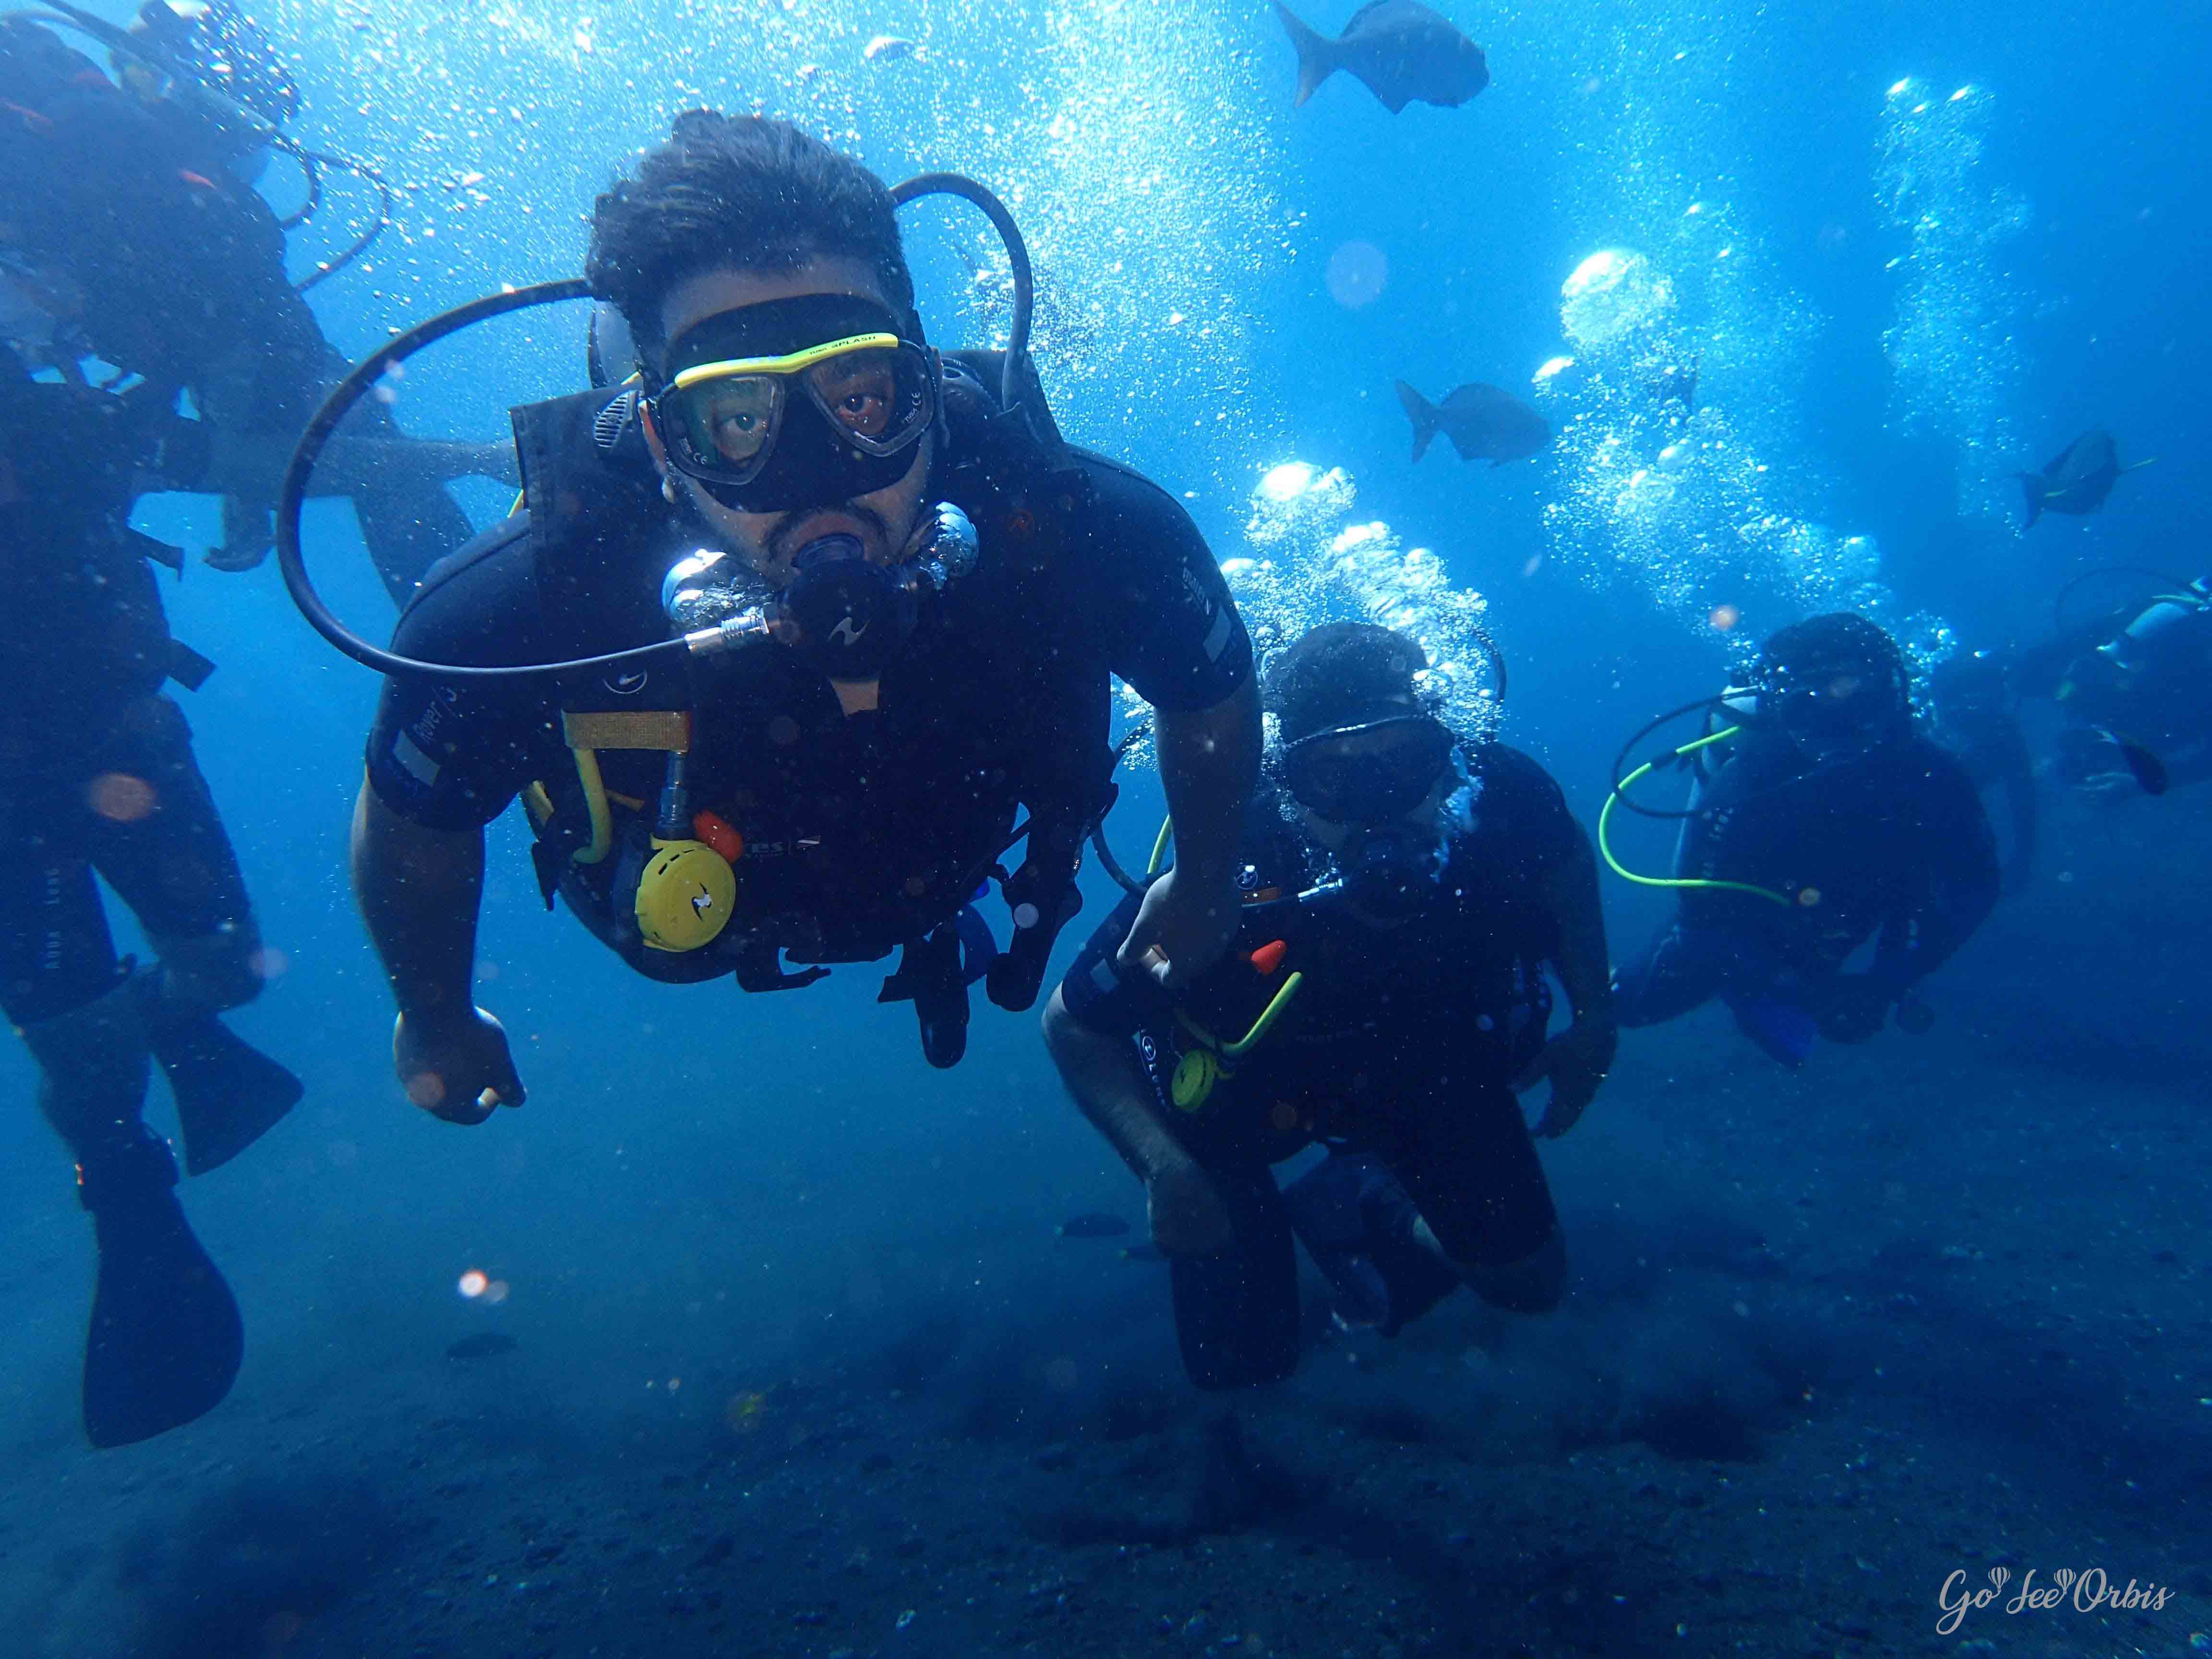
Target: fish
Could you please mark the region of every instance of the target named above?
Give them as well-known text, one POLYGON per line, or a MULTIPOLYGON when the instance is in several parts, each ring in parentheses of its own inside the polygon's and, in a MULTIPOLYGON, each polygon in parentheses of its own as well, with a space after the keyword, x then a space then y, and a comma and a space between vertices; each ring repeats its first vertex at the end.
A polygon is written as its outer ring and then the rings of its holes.
POLYGON ((1462 460, 1489 459, 1496 466, 1534 455, 1547 445, 1553 434, 1544 417, 1528 404, 1496 386, 1472 382, 1453 390, 1440 404, 1432 404, 1412 386, 1398 380, 1396 392, 1413 428, 1413 461, 1419 463, 1439 430, 1448 437, 1462 460))
POLYGON ((447 1358, 459 1361, 472 1361, 494 1357, 513 1352, 518 1345, 515 1338, 501 1333, 480 1332, 461 1339, 445 1350, 447 1358))
POLYGON ((1394 116, 1413 100, 1455 108, 1480 93, 1490 82, 1484 51, 1443 16, 1413 0, 1372 0, 1355 13, 1339 38, 1332 41, 1316 32, 1277 0, 1275 9, 1298 55, 1299 76, 1292 107, 1303 106, 1329 76, 1341 68, 1362 81, 1394 116))
POLYGON ((1130 1231, 1128 1224, 1118 1217, 1103 1212, 1087 1212, 1070 1218, 1057 1229, 1058 1236, 1064 1238, 1080 1239, 1100 1238, 1123 1236, 1130 1231))
POLYGON ((888 62, 905 60, 915 57, 918 50, 916 43, 908 39, 886 35, 878 35, 872 39, 864 48, 864 59, 872 62, 888 62))
POLYGON ((2122 468, 2118 463, 2115 442, 2109 430, 2094 427, 2070 442, 2039 473, 2021 472, 2017 475, 2026 493, 2027 515, 2023 533, 2046 511, 2083 516, 2101 510, 2118 476, 2152 464, 2155 457, 2122 468))

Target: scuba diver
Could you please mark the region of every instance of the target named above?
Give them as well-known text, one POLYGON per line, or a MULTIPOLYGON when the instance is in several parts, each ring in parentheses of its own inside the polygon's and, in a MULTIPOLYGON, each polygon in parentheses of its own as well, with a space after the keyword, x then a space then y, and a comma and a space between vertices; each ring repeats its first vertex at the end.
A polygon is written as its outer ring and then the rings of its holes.
POLYGON ((1337 1290, 1336 1317, 1392 1334, 1463 1282, 1500 1308, 1544 1312, 1563 1294, 1566 1259, 1548 1188, 1515 1091, 1550 1078, 1552 1095, 1537 1133, 1563 1135, 1580 1117, 1612 1062, 1616 1036, 1594 857, 1554 783, 1532 759, 1495 741, 1463 744, 1416 694, 1425 654, 1411 639, 1371 623, 1332 623, 1306 632, 1270 663, 1266 695, 1279 723, 1265 788, 1247 815, 1237 945, 1199 980, 1171 992, 1116 962, 1135 897, 1102 926, 1063 979, 1043 1015, 1046 1040, 1076 1103, 1146 1187, 1153 1241, 1168 1260, 1180 1348, 1188 1374, 1200 1389, 1236 1389, 1286 1377, 1300 1353, 1296 1236, 1337 1290), (1269 1167, 1318 1143, 1328 1156, 1281 1191, 1269 1167), (1564 986, 1574 1020, 1547 1043, 1548 968, 1564 986))
POLYGON ((141 1119, 153 1063, 158 1063, 174 1094, 188 1175, 204 1174, 237 1155, 290 1109, 301 1091, 290 1073, 245 1044, 217 1017, 261 990, 259 937, 234 855, 196 763, 184 714, 161 690, 167 678, 194 689, 213 666, 169 637, 151 563, 182 559, 128 526, 142 467, 159 467, 165 446, 190 441, 193 426, 159 403, 33 378, 13 352, 0 347, 0 1003, 40 1067, 40 1107, 76 1158, 79 1195, 94 1225, 100 1262, 83 1370, 82 1420, 94 1446, 142 1441, 202 1415, 226 1395, 243 1355, 240 1316, 226 1284, 191 1232, 174 1194, 179 1174, 169 1146, 141 1119), (106 883, 137 916, 155 961, 118 960, 94 876, 106 883))
POLYGON ((1963 763, 1986 805, 1993 796, 2002 797, 2006 832, 2000 854, 2002 890, 2011 895, 2023 891, 2032 876, 2037 847, 2039 813, 2034 763, 2019 719, 2012 672, 2005 657, 1984 650, 1955 654, 1936 665, 1929 677, 1924 718, 1929 734, 1963 763))
POLYGON ((1672 878, 1635 875, 1613 859, 1607 836, 1615 805, 1640 808, 1626 793, 1656 762, 1618 781, 1600 822, 1600 848, 1617 872, 1640 884, 1678 890, 1678 914, 1638 960, 1616 969, 1613 991, 1622 1027, 1658 1024, 1722 997, 1747 1035, 1770 1056, 1794 1069, 1808 1058, 1817 1037, 1850 1044, 1871 1038, 1895 1011, 1900 1028, 1924 1031, 1932 1016, 1915 989, 1974 933, 1993 906, 2000 884, 1992 832, 1966 767, 1915 727, 1906 665, 1893 638, 1863 617, 1841 613, 1818 616, 1778 631, 1763 647, 1748 690, 1690 706, 1662 720, 1702 708, 1736 720, 1674 751, 1696 775, 1692 799, 1683 822, 1672 878), (1874 940, 1871 965, 1847 972, 1848 959, 1874 940))
MULTIPOLYGON (((271 546, 271 514, 295 435, 345 365, 325 340, 302 291, 360 252, 383 221, 298 288, 285 275, 286 233, 320 198, 320 168, 337 162, 386 189, 364 166, 302 149, 271 124, 296 106, 296 88, 258 28, 227 1, 187 6, 155 0, 128 33, 64 3, 0 17, 0 293, 6 294, 9 339, 30 367, 80 382, 90 361, 150 403, 189 399, 201 428, 196 464, 153 487, 214 493, 222 499, 223 544, 207 556, 217 569, 242 570, 261 562, 271 546), (311 207, 282 222, 250 179, 273 146, 308 168, 311 207), (60 37, 65 28, 109 47, 122 85, 60 37)), ((483 464, 441 446, 410 445, 380 404, 363 410, 347 438, 357 452, 346 476, 325 481, 353 498, 365 540, 394 601, 403 601, 428 565, 469 534, 469 522, 442 483, 483 464)))
MULTIPOLYGON (((1017 337, 1006 354, 937 354, 923 336, 890 191, 863 167, 785 123, 695 111, 595 204, 588 267, 596 359, 627 380, 513 411, 525 483, 520 509, 439 567, 381 654, 328 617, 299 571, 295 501, 280 516, 280 558, 304 611, 342 649, 388 672, 353 830, 356 892, 398 1003, 394 1065, 412 1101, 450 1121, 472 1124, 525 1097, 502 1030, 471 994, 487 824, 520 793, 535 819, 539 882, 638 972, 678 983, 733 974, 745 991, 785 990, 904 947, 882 1000, 913 1000, 932 1064, 959 1060, 975 977, 1001 1007, 1031 1006, 1056 932, 1074 912, 1080 846, 1110 800, 1109 674, 1119 674, 1153 704, 1163 779, 1191 848, 1183 877, 1154 885, 1121 950, 1164 979, 1197 972, 1235 931, 1235 830, 1257 766, 1259 720, 1248 640, 1211 553, 1182 507, 1144 477, 1061 441, 1017 337), (971 903, 995 872, 1012 915, 1012 943, 1001 953, 971 903), (996 866, 1020 836, 1016 809, 1027 808, 1025 860, 1011 877, 996 866)), ((935 174, 902 188, 976 199, 1018 253, 1018 234, 981 187, 935 174)), ((574 296, 574 283, 477 302, 502 307, 574 296)), ((336 405, 409 345, 404 339, 355 370, 336 405)), ((302 438, 307 458, 332 408, 302 438)))
POLYGON ((2066 781, 2089 798, 2115 801, 2212 778, 2212 579, 2200 579, 2160 593, 2102 643, 2071 659, 2052 693, 2070 721, 2059 742, 2058 769, 2066 781))

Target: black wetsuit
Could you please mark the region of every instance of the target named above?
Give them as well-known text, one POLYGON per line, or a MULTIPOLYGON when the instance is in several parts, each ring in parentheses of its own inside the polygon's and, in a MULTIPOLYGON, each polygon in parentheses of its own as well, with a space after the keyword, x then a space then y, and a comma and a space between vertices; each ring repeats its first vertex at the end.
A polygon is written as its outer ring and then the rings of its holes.
POLYGON ((2195 782, 2212 775, 2212 583, 2201 581, 2189 588, 2160 599, 2136 616, 2116 638, 2075 665, 2075 687, 2064 706, 2081 720, 2090 722, 2116 740, 2148 751, 2155 759, 2166 787, 2195 782))
MULTIPOLYGON (((1557 1226, 1552 1200, 1511 1080, 1541 1049, 1551 1003, 1542 970, 1559 950, 1559 921, 1543 892, 1546 876, 1577 854, 1580 835, 1554 781, 1528 756, 1494 743, 1468 751, 1473 827, 1455 836, 1432 901, 1399 926, 1377 926, 1327 900, 1294 901, 1328 870, 1328 854, 1308 843, 1271 795, 1256 799, 1246 839, 1245 921, 1235 947, 1218 965, 1174 996, 1113 969, 1138 901, 1134 895, 1099 927, 1061 982, 1062 1003, 1087 1028, 1133 1041, 1164 1121, 1213 1179, 1238 1226, 1240 1258, 1229 1268, 1179 1260, 1174 1264, 1178 1323, 1187 1367, 1201 1387, 1238 1387, 1285 1374, 1296 1361, 1298 1313, 1289 1224, 1268 1167, 1318 1142, 1384 1164, 1455 1262, 1487 1267, 1521 1261, 1542 1246, 1557 1226), (1228 1044, 1243 1038, 1293 972, 1304 975, 1272 1029, 1194 1109, 1176 1105, 1173 1078, 1184 1056, 1203 1045, 1185 1021, 1228 1044)), ((1393 1308, 1391 1329, 1458 1281, 1444 1270, 1422 1302, 1393 1308)))
MULTIPOLYGON (((167 105, 146 106, 37 23, 0 21, 0 253, 23 263, 54 289, 70 362, 88 354, 147 382, 138 395, 174 405, 183 392, 219 440, 215 472, 169 479, 170 488, 225 490, 256 512, 271 507, 295 441, 325 391, 347 368, 285 274, 286 234, 264 197, 232 173, 204 125, 167 105)), ((442 489, 416 477, 392 477, 356 497, 365 538, 391 592, 403 599, 431 562, 471 533, 466 516, 442 489)), ((350 436, 398 436, 388 410, 368 403, 342 429, 350 436)))
POLYGON ((195 762, 183 713, 159 691, 167 678, 194 670, 168 635, 146 540, 128 530, 135 462, 150 439, 141 410, 92 389, 29 382, 9 355, 0 351, 0 1005, 19 1028, 75 1010, 112 990, 122 976, 94 873, 112 884, 155 939, 198 939, 231 931, 250 939, 251 915, 237 863, 195 762))
POLYGON ((1936 669, 1928 708, 1928 732, 1934 740, 1960 759, 1989 808, 2002 801, 2005 838, 2001 855, 2004 890, 2011 893, 2023 890, 2033 874, 2038 841, 2039 813, 2033 756, 2014 708, 2014 700, 2005 666, 1996 659, 1977 656, 1954 659, 1936 669))
MULTIPOLYGON (((388 682, 368 748, 369 781, 387 807, 428 828, 460 831, 484 825, 532 781, 548 783, 559 824, 581 822, 562 711, 688 707, 696 712, 690 798, 739 831, 738 921, 713 947, 684 956, 643 949, 623 902, 625 853, 592 866, 542 869, 602 939, 653 977, 689 981, 735 970, 750 989, 774 985, 779 951, 800 962, 869 960, 943 926, 960 912, 1005 844, 1018 804, 1061 836, 1060 888, 1040 902, 1061 902, 1085 819, 1103 807, 1110 673, 1164 709, 1212 708, 1249 678, 1252 651, 1210 551, 1181 506, 1138 474, 1079 449, 1012 454, 957 400, 930 490, 969 513, 982 545, 979 566, 926 608, 915 635, 884 673, 877 710, 846 717, 828 681, 789 647, 763 641, 704 668, 562 685, 543 678, 480 683, 388 682)), ((530 507, 440 565, 398 628, 394 647, 424 660, 489 665, 565 659, 665 640, 660 582, 672 561, 708 540, 706 530, 666 504, 622 394, 609 392, 518 416, 530 507), (598 514, 588 533, 569 520, 598 514)), ((661 790, 666 760, 659 753, 620 750, 600 757, 609 796, 650 804, 661 790)))
POLYGON ((1992 834, 1972 779, 1958 759, 1918 732, 1844 762, 1815 766, 1778 734, 1746 731, 1696 797, 1696 815, 1686 821, 1674 866, 1677 878, 1741 883, 1770 890, 1784 902, 1751 893, 1702 888, 1682 892, 1677 918, 1637 961, 1615 970, 1616 1012, 1623 1027, 1663 1023, 1721 995, 1754 1041, 1784 1064, 1801 1064, 1838 998, 1853 989, 1842 965, 1869 940, 1879 938, 1867 982, 1893 1000, 1943 963, 1977 929, 1993 906, 2000 885, 1992 834))

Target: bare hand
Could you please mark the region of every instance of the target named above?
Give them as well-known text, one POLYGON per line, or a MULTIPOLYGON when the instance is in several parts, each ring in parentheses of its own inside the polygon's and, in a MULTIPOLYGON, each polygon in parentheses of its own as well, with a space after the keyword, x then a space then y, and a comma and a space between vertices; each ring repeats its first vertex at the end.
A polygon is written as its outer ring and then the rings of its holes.
POLYGON ((1206 884, 1179 869, 1172 869, 1147 888, 1133 926, 1116 957, 1116 970, 1125 975, 1143 975, 1167 990, 1184 987, 1218 959, 1235 937, 1240 923, 1241 896, 1232 884, 1206 884))
POLYGON ((1548 1078, 1553 1085, 1550 1102, 1534 1133, 1540 1138, 1558 1138, 1571 1130, 1590 1103, 1611 1066, 1617 1048, 1618 1030, 1613 1021, 1579 1019, 1548 1042, 1534 1061, 1514 1081, 1515 1090, 1525 1091, 1548 1078))
POLYGON ((1195 1163, 1184 1159, 1163 1169, 1146 1183, 1150 1223, 1153 1243, 1164 1254, 1174 1255, 1206 1255, 1226 1249, 1234 1240, 1232 1224, 1210 1179, 1195 1163))
POLYGON ((452 1023, 410 1021, 404 1013, 394 1024, 393 1051, 395 1072, 411 1103, 445 1121, 468 1127, 485 1121, 501 1104, 520 1108, 526 1098, 501 1024, 485 1010, 471 1007, 464 1018, 452 1023))

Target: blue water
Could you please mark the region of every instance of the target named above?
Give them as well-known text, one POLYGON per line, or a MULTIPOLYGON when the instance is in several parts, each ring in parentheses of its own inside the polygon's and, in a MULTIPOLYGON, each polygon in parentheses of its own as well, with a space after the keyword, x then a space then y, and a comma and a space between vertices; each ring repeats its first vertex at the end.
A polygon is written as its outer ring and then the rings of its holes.
MULTIPOLYGON (((2205 791, 2099 811, 2050 791, 2041 868, 1936 983, 1938 1027, 1777 1073, 1714 1014, 1637 1034, 1582 1127, 1545 1152, 1579 1274, 1560 1312, 1518 1325, 1460 1297, 1394 1345, 1330 1347, 1243 1415, 1254 1489, 1208 1498, 1221 1410, 1182 1380, 1159 1270, 1055 1241, 1057 1221, 1100 1208, 1142 1222, 1141 1194, 1066 1103, 1028 1019, 981 1011, 962 1067, 932 1073, 865 965, 787 998, 649 986, 538 901, 520 825, 495 827, 478 993, 513 1033, 530 1103, 466 1132, 410 1110, 389 1078, 390 1003, 349 902, 343 850, 375 682, 312 636, 269 568, 236 578, 198 566, 165 592, 175 632, 222 665, 187 710, 282 973, 234 1024, 307 1081, 307 1102, 249 1155, 185 1194, 247 1314, 247 1367, 217 1413, 143 1447, 88 1453, 75 1414, 90 1243, 19 1048, 1 1054, 0 1455, 0 1647, 21 1655, 1434 1654, 2184 1653, 2212 1621, 2203 1491, 2212 1469, 2212 1322, 2204 1316, 2205 791), (2025 1575, 2091 1571, 2175 1588, 2160 1609, 2003 1609, 2025 1575), (2003 1592, 1947 1632, 1938 1594, 1954 1570, 2003 1592), (513 1352, 464 1364, 447 1347, 482 1331, 514 1336, 513 1352), (497 1305, 456 1292, 471 1269, 507 1287, 497 1305)), ((369 158, 406 189, 397 226, 313 303, 349 356, 452 302, 576 270, 592 194, 694 105, 787 115, 897 179, 927 167, 971 171, 1014 205, 1047 284, 1037 355, 1062 426, 1182 494, 1222 559, 1273 559, 1274 585, 1237 578, 1258 623, 1410 604, 1440 660, 1466 651, 1475 607, 1512 669, 1500 731, 1550 766, 1587 823, 1618 743, 1649 715, 1717 688, 1756 635, 1811 609, 1865 607, 1935 657, 2040 636, 2060 582, 2106 562, 2201 571, 2212 342, 2203 312, 2212 27, 2185 6, 1597 3, 1447 8, 1489 50, 1493 85, 1466 108, 1389 113, 1346 76, 1293 112, 1291 50, 1261 5, 647 1, 619 8, 269 1, 256 15, 296 57, 303 140, 369 158), (1706 452, 1664 465, 1628 360, 1562 321, 1562 284, 1604 250, 1632 251, 1668 296, 1639 317, 1698 362, 1706 452), (1437 396, 1479 379, 1536 398, 1562 437, 1546 455, 1493 471, 1437 448, 1413 467, 1394 378, 1437 396), (2010 477, 2094 423, 2158 465, 2124 481, 2106 513, 2018 533, 2010 477), (1261 490, 1290 462, 1353 480, 1300 509, 1261 490), (1340 532, 1375 523, 1389 558, 1346 574, 1340 532), (1404 550, 1434 551, 1441 590, 1406 590, 1404 550), (865 58, 878 33, 919 42, 911 58, 865 58)), ((411 365, 396 411, 416 435, 496 440, 508 405, 583 385, 582 315, 540 313, 472 333, 411 365)), ((909 243, 939 343, 982 343, 1000 317, 981 222, 935 206, 909 216, 909 243)), ((307 539, 317 580, 366 634, 392 617, 342 505, 314 504, 307 539)), ((137 521, 199 550, 220 532, 212 501, 154 497, 137 521)), ((1162 809, 1156 779, 1137 772, 1110 826, 1125 860, 1140 854, 1162 809)), ((1641 944, 1665 907, 1617 884, 1606 895, 1616 956, 1641 944)), ((344 184, 294 247, 299 272, 335 242, 344 184)))

